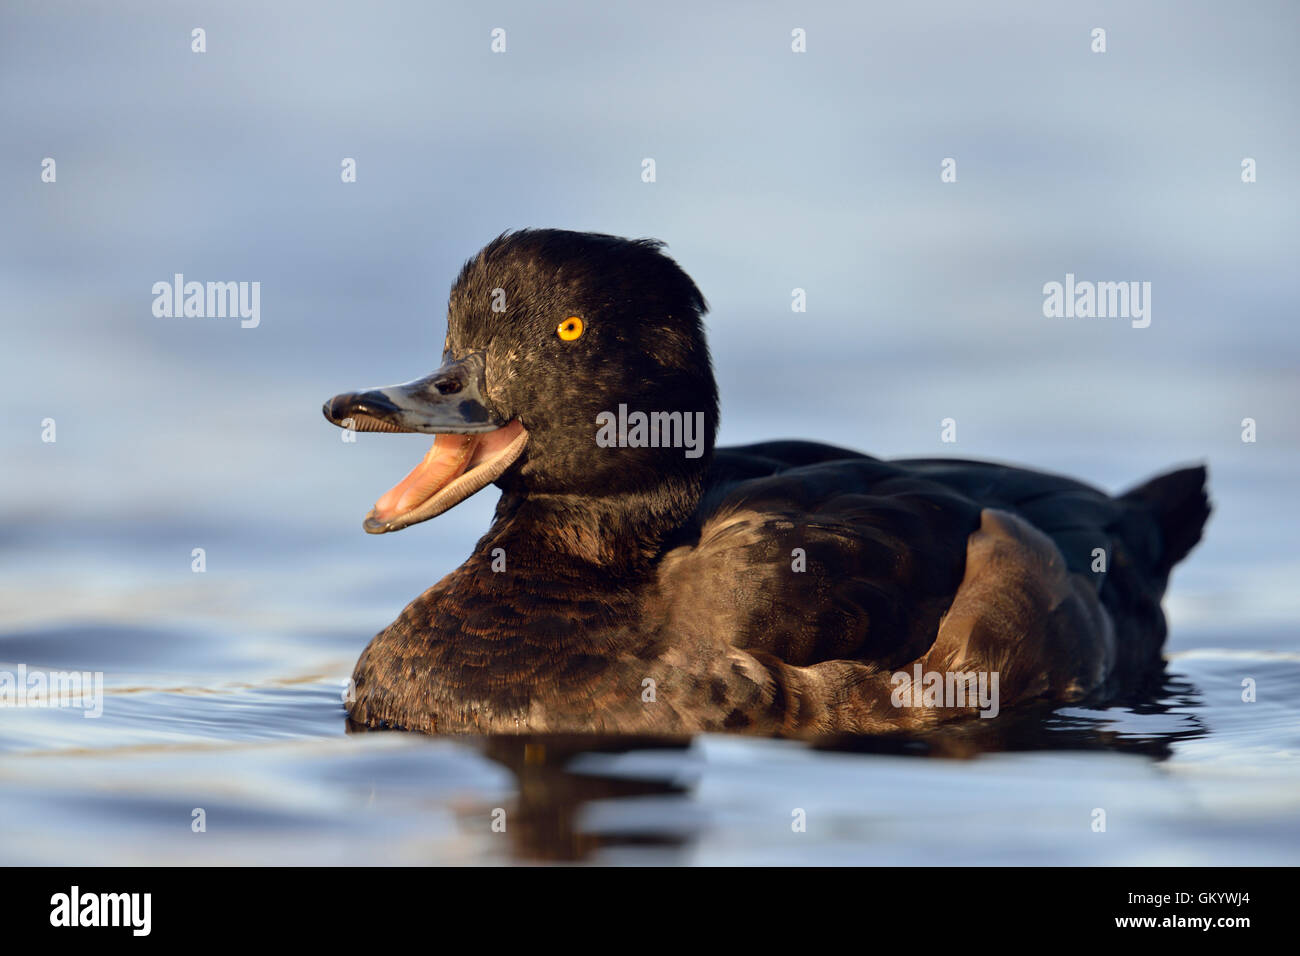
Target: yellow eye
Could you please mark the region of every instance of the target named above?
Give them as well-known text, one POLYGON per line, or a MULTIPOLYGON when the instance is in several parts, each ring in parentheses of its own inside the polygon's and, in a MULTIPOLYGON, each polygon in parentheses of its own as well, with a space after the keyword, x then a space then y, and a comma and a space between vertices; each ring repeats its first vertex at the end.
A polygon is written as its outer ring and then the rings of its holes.
POLYGON ((567 318, 558 325, 557 332, 558 336, 565 341, 572 341, 577 339, 583 334, 584 328, 584 324, 581 318, 574 316, 567 318))

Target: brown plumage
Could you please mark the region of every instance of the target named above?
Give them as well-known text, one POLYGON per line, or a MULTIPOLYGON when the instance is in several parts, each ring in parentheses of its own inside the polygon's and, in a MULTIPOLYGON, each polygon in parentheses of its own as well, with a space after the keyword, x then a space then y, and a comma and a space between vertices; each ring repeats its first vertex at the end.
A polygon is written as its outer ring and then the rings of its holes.
MULTIPOLYGON (((1196 544, 1208 512, 1202 467, 1177 470, 1117 498, 1069 479, 996 464, 950 460, 882 461, 838 448, 795 440, 713 450, 718 402, 700 320, 705 304, 692 283, 654 244, 577 233, 530 231, 501 237, 466 265, 453 291, 444 369, 410 387, 341 395, 326 406, 327 418, 402 422, 401 430, 480 434, 483 420, 528 433, 518 459, 496 459, 502 495, 493 524, 466 562, 415 600, 366 649, 356 667, 350 715, 363 724, 442 733, 480 732, 681 733, 728 731, 799 736, 915 729, 990 709, 973 701, 922 706, 922 696, 899 696, 900 674, 997 674, 997 710, 1029 700, 1072 701, 1131 692, 1160 673, 1165 624, 1160 604, 1170 569, 1196 544), (597 415, 622 403, 633 409, 697 412, 708 427, 701 455, 691 459, 678 447, 602 447, 595 439, 597 415), (575 342, 555 338, 556 322, 581 315, 586 329, 575 342), (493 312, 490 297, 503 288, 509 308, 493 312)), ((380 511, 368 530, 394 530, 417 520, 380 511)), ((437 500, 456 499, 454 482, 437 500)))

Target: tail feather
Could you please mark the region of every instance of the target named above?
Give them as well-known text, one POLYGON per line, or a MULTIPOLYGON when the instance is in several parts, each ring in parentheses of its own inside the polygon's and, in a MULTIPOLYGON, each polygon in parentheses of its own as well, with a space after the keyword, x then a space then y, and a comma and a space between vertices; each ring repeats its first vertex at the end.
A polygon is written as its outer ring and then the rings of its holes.
POLYGON ((1207 469, 1203 466, 1194 466, 1160 475, 1126 492, 1121 499, 1145 510, 1153 518, 1160 533, 1161 541, 1157 554, 1153 555, 1156 570, 1165 578, 1174 565, 1186 557, 1200 540, 1211 509, 1206 490, 1207 469))

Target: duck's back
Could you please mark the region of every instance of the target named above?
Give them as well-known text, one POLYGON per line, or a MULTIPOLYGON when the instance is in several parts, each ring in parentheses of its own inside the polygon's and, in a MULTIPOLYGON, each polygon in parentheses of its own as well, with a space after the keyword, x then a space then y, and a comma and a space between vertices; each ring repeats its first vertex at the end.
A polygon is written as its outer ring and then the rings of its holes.
POLYGON ((935 668, 1001 669, 1004 701, 1042 696, 1064 699, 1131 688, 1159 671, 1166 626, 1160 604, 1170 568, 1196 544, 1208 512, 1202 467, 1177 470, 1117 497, 1073 480, 1005 465, 961 460, 881 460, 826 445, 788 440, 718 450, 695 521, 661 565, 661 580, 672 597, 672 627, 686 631, 730 635, 732 642, 784 671, 853 660, 870 666, 863 674, 887 672, 918 661, 935 668))

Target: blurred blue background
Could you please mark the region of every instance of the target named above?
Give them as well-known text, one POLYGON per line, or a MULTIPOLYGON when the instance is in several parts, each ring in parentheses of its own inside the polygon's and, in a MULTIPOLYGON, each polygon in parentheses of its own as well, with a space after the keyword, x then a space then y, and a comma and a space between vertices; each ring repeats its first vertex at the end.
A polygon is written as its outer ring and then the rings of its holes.
MULTIPOLYGON (((321 400, 345 388, 412 378, 434 366, 441 347, 447 290, 461 262, 504 228, 554 226, 661 238, 711 300, 710 332, 723 398, 723 442, 805 435, 884 455, 950 454, 1022 461, 1119 488, 1177 461, 1209 460, 1217 509, 1207 543, 1180 574, 1177 590, 1225 621, 1293 616, 1299 523, 1293 501, 1260 493, 1294 471, 1298 436, 1296 266, 1300 252, 1294 5, 1097 4, 1071 12, 1035 4, 913 4, 905 10, 850 5, 498 4, 63 4, 6 7, 0 39, 5 314, 3 524, 20 563, 5 576, 4 606, 24 615, 36 589, 63 608, 89 588, 103 611, 148 613, 147 600, 111 595, 130 570, 117 549, 160 546, 145 577, 189 576, 189 546, 207 546, 214 576, 269 550, 300 565, 304 541, 343 548, 361 565, 418 563, 423 585, 445 541, 452 567, 487 520, 490 495, 409 534, 371 540, 358 531, 367 506, 421 456, 424 440, 368 436, 349 446, 318 415, 321 400), (1043 318, 1041 286, 1069 273, 1085 278, 1152 282, 1153 324, 1043 318), (152 316, 151 285, 178 272, 192 279, 262 282, 262 324, 152 316), (958 444, 939 443, 939 419, 958 420, 958 444), (1260 181, 1243 185, 1239 162, 1255 157, 1260 181), (1241 418, 1258 420, 1258 443, 1241 443, 1241 418), (808 313, 790 312, 792 288, 807 289, 808 313), (940 161, 957 159, 958 182, 940 183, 940 161), (40 443, 42 418, 57 420, 57 444, 40 443), (808 53, 790 52, 792 27, 806 29, 808 53), (357 159, 358 182, 340 182, 342 158, 357 159), (192 27, 207 30, 207 53, 190 52, 192 27), (1093 27, 1107 29, 1107 53, 1090 52, 1093 27), (57 183, 40 182, 40 161, 57 160, 57 183), (490 52, 492 28, 506 29, 507 53, 490 52), (641 182, 642 158, 656 159, 657 182, 641 182)), ((348 577, 339 566, 317 602, 348 577)))
MULTIPOLYGON (((709 333, 722 395, 724 444, 797 435, 881 455, 951 455, 1023 462, 1118 490, 1179 462, 1208 461, 1215 510, 1205 542, 1173 578, 1171 647, 1291 641, 1300 605, 1297 507, 1297 262, 1300 258, 1296 40, 1300 11, 1294 4, 1121 3, 701 4, 69 3, 47 0, 0 11, 0 281, 3 285, 0 621, 10 636, 77 627, 207 633, 242 649, 228 674, 345 676, 357 652, 412 597, 461 561, 489 521, 492 493, 401 535, 365 536, 359 523, 372 502, 424 454, 426 438, 364 434, 352 445, 320 417, 321 401, 344 389, 416 378, 438 362, 449 286, 463 260, 504 229, 549 226, 661 238, 710 299, 709 333), (236 319, 154 318, 152 284, 180 271, 190 280, 261 282, 261 326, 243 330, 236 319), (1065 277, 1152 283, 1152 322, 1044 318, 1042 286, 1065 277), (940 419, 957 419, 958 443, 940 443, 940 419), (1257 160, 1258 183, 1242 184, 1242 158, 1257 160), (356 158, 357 183, 339 181, 343 158, 356 158), (791 53, 792 28, 807 30, 807 53, 791 53), (191 549, 206 549, 207 573, 191 573, 191 549), (57 183, 40 181, 42 158, 57 160, 57 183), (939 181, 944 158, 957 159, 957 183, 939 181), (790 312, 793 288, 807 290, 807 313, 790 312), (1241 442, 1244 417, 1258 421, 1258 442, 1241 442), (192 28, 205 28, 207 52, 191 53, 192 28), (1107 30, 1107 52, 1091 52, 1093 27, 1107 30), (57 443, 41 442, 42 419, 56 419, 57 443), (657 182, 640 181, 644 157, 656 159, 657 182), (506 29, 506 53, 489 49, 495 27, 506 29)), ((209 644, 158 668, 199 677, 215 672, 209 644)), ((75 638, 76 661, 110 637, 75 638)))

